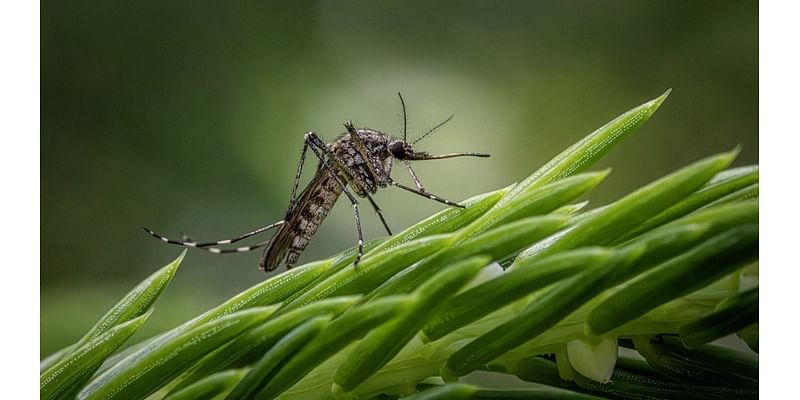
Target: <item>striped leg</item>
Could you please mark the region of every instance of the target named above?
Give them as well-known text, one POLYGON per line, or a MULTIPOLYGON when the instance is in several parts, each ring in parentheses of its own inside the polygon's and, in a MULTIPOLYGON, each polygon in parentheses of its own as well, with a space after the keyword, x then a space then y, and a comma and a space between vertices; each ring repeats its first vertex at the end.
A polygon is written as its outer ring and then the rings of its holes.
POLYGON ((287 217, 295 207, 297 202, 296 193, 299 185, 299 181, 301 176, 307 151, 309 144, 307 141, 304 141, 300 159, 296 173, 295 177, 292 191, 290 199, 289 209, 287 211, 287 217))
POLYGON ((421 192, 425 193, 426 191, 416 174, 413 169, 410 162, 407 160, 403 160, 403 161, 409 172, 419 192, 421 192))
POLYGON ((357 235, 357 256, 353 266, 357 267, 363 255, 363 237, 358 206, 358 202, 354 195, 350 192, 346 185, 340 178, 336 171, 327 162, 326 157, 331 159, 339 165, 347 165, 336 157, 337 156, 328 150, 326 145, 314 132, 310 132, 305 135, 305 140, 325 168, 330 171, 340 186, 352 205, 356 225, 357 235))
POLYGON ((444 204, 455 207, 464 208, 466 207, 459 204, 437 196, 428 192, 415 189, 394 181, 391 182, 392 185, 413 193, 444 204))
POLYGON ((250 251, 263 246, 270 242, 268 241, 251 246, 240 247, 235 249, 221 249, 211 246, 217 246, 231 244, 250 237, 279 226, 286 222, 282 220, 275 223, 262 227, 241 235, 235 238, 209 242, 198 242, 190 240, 174 240, 158 234, 148 228, 142 228, 150 235, 166 243, 201 249, 217 254, 236 252, 243 252, 250 251))
POLYGON ((248 252, 262 247, 271 243, 272 239, 267 240, 253 245, 234 248, 226 249, 215 247, 198 247, 198 249, 206 251, 213 254, 220 254, 237 253, 248 252))

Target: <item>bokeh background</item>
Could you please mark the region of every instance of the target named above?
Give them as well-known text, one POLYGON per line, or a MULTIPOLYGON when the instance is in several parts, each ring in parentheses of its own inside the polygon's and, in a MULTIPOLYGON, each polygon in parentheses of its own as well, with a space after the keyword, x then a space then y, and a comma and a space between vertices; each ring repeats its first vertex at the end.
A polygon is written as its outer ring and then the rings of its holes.
MULTIPOLYGON (((459 159, 417 164, 417 172, 430 191, 455 200, 508 185, 524 177, 567 146, 619 114, 672 88, 672 95, 648 124, 607 156, 596 168, 613 167, 612 175, 588 197, 594 206, 606 203, 651 180, 700 157, 743 145, 736 165, 758 163, 758 30, 756 1, 456 1, 344 1, 249 2, 46 1, 41 4, 41 351, 43 356, 76 340, 134 284, 178 255, 181 249, 157 242, 140 230, 143 225, 174 237, 186 233, 199 240, 227 238, 279 219, 285 211, 304 133, 313 129, 329 140, 341 133, 343 120, 399 135, 402 126, 397 91, 405 94, 411 132, 421 133, 453 113, 455 119, 417 147, 433 152, 482 151, 493 154, 490 159, 459 159)), ((224 256, 191 251, 141 336, 168 328, 266 278, 257 268, 259 252, 224 256)), ((300 261, 327 256, 354 243, 352 214, 345 201, 340 201, 300 261)), ((396 231, 441 208, 438 204, 392 188, 375 196, 396 231)), ((383 235, 378 219, 366 204, 362 214, 367 238, 383 235)), ((394 177, 410 184, 404 169, 395 169, 394 177)))

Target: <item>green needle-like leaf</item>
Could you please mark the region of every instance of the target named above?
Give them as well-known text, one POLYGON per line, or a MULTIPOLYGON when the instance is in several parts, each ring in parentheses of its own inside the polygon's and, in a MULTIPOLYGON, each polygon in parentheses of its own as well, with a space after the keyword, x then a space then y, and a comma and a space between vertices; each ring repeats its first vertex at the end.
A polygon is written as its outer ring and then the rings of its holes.
POLYGON ((275 307, 260 307, 241 311, 216 319, 184 332, 171 338, 151 351, 133 354, 106 371, 87 385, 78 395, 78 399, 144 398, 188 368, 196 361, 217 347, 233 339, 247 329, 264 320, 275 311, 275 307))
POLYGON ((453 232, 477 219, 493 206, 507 193, 510 188, 505 188, 476 196, 461 202, 466 208, 450 207, 435 214, 393 236, 388 240, 365 255, 365 259, 391 248, 418 238, 435 234, 453 232))
POLYGON ((671 89, 657 98, 632 109, 614 119, 585 137, 565 150, 514 187, 497 203, 496 207, 502 206, 523 191, 533 186, 542 186, 546 184, 586 170, 601 158, 616 145, 641 126, 653 115, 670 93, 671 89))
POLYGON ((584 207, 590 203, 587 201, 583 201, 578 203, 565 205, 551 212, 551 214, 558 215, 565 215, 570 216, 575 214, 584 208, 584 207))
POLYGON ((330 296, 367 293, 398 272, 416 262, 420 259, 446 247, 452 240, 451 235, 434 235, 415 240, 392 248, 380 254, 368 258, 361 262, 357 268, 343 268, 324 281, 320 282, 283 308, 281 312, 294 309, 330 296))
POLYGON ((289 296, 305 287, 332 265, 331 259, 302 265, 271 278, 244 291, 192 321, 193 326, 250 307, 272 305, 283 301, 289 296))
POLYGON ((73 392, 89 379, 107 357, 127 341, 147 319, 153 310, 151 310, 140 316, 116 325, 77 349, 40 375, 40 399, 49 399, 66 398, 68 393, 73 392))
POLYGON ((608 279, 610 272, 641 257, 641 251, 638 252, 617 252, 605 262, 595 267, 596 271, 587 271, 560 282, 512 318, 470 342, 451 355, 447 361, 447 369, 445 373, 449 375, 462 376, 493 360, 508 351, 539 335, 606 288, 609 284, 608 279), (591 278, 586 277, 591 273, 591 278))
POLYGON ((270 380, 284 363, 322 331, 330 319, 330 315, 329 316, 315 317, 300 325, 285 336, 258 361, 253 365, 246 375, 225 399, 232 400, 256 398, 255 394, 270 380))
POLYGON ((412 292, 443 266, 454 261, 476 255, 489 255, 495 260, 501 260, 514 254, 531 243, 557 231, 569 218, 565 216, 549 215, 527 218, 503 225, 462 242, 456 246, 438 252, 394 276, 368 295, 368 299, 393 294, 412 292))
POLYGON ((511 222, 526 217, 545 214, 553 211, 589 191, 601 182, 608 174, 610 170, 600 172, 579 174, 544 186, 532 186, 518 193, 514 198, 509 200, 501 207, 493 208, 486 213, 458 232, 456 241, 460 242, 501 224, 511 222))
POLYGON ((480 285, 461 292, 449 301, 447 305, 424 329, 425 340, 433 341, 443 337, 451 332, 535 291, 562 279, 572 276, 590 267, 605 264, 614 252, 603 248, 583 248, 577 250, 561 253, 542 259, 529 259, 523 266, 522 262, 514 270, 508 270, 503 274, 480 285))
POLYGON ((472 396, 478 390, 475 386, 463 384, 448 384, 440 386, 429 388, 409 396, 402 397, 401 400, 463 400, 474 398, 472 396))
POLYGON ((49 355, 40 361, 40 373, 42 373, 60 360, 65 356, 70 353, 74 350, 74 343, 53 353, 49 355))
POLYGON ((306 286, 332 265, 331 259, 303 265, 292 269, 284 273, 274 276, 267 280, 247 289, 221 304, 205 312, 199 316, 173 329, 134 345, 132 351, 116 355, 109 359, 108 365, 114 365, 129 357, 139 357, 160 347, 166 342, 191 329, 218 318, 251 307, 275 304, 280 302, 306 286))
POLYGON ((752 398, 752 388, 757 390, 759 371, 757 358, 751 353, 739 351, 729 348, 713 345, 705 345, 692 349, 685 348, 678 337, 669 335, 662 335, 654 338, 642 337, 634 337, 635 348, 647 361, 652 368, 676 381, 719 386, 732 389, 751 389, 749 394, 752 398))
POLYGON ((293 385, 314 368, 355 341, 361 338, 376 327, 393 319, 395 316, 405 314, 407 309, 413 305, 416 299, 412 296, 389 296, 351 309, 340 317, 332 321, 316 338, 304 347, 282 367, 259 393, 258 398, 270 398, 278 395, 293 385))
POLYGON ((748 166, 722 171, 713 178, 705 185, 685 198, 642 224, 618 240, 624 241, 691 212, 714 201, 736 192, 750 185, 758 182, 759 174, 758 166, 748 166))
POLYGON ((233 388, 244 376, 246 372, 245 370, 226 370, 211 375, 205 378, 199 380, 181 389, 169 394, 164 400, 198 400, 211 399, 233 388))
POLYGON ((174 276, 186 253, 185 249, 177 259, 152 274, 135 287, 114 306, 73 346, 77 349, 116 325, 130 320, 144 314, 164 291, 174 276))
MULTIPOLYGON (((672 251, 680 251, 700 239, 707 230, 707 226, 697 225, 690 225, 670 228, 644 236, 630 245, 615 251, 609 258, 597 259, 598 263, 591 268, 559 282, 517 314, 474 340, 452 354, 447 362, 448 373, 463 375, 493 360, 508 351, 538 336, 591 299, 605 290, 646 269, 659 261, 672 251)), ((518 266, 531 259, 518 258, 516 262, 518 266)))
POLYGON ((280 315, 273 315, 266 321, 254 327, 224 346, 219 348, 195 364, 191 375, 185 379, 185 382, 192 382, 209 374, 232 366, 237 367, 246 365, 256 360, 273 346, 283 337, 298 326, 312 318, 326 315, 337 316, 359 299, 361 296, 342 296, 334 298, 326 299, 280 315))
POLYGON ((589 313, 586 323, 591 332, 596 335, 605 333, 627 322, 668 301, 701 288, 755 258, 758 252, 758 228, 750 225, 720 234, 642 275, 605 300, 589 313))
POLYGON ((759 185, 760 184, 756 183, 741 189, 733 193, 727 195, 708 204, 703 208, 708 208, 729 203, 737 202, 752 199, 757 199, 759 196, 759 185))
POLYGON ((415 300, 411 308, 397 319, 370 332, 338 367, 334 379, 335 383, 345 391, 350 391, 390 361, 421 328, 443 303, 455 293, 492 260, 488 257, 472 257, 450 266, 438 273, 430 280, 421 286, 413 293, 415 300))
POLYGON ((610 243, 680 200, 694 191, 731 163, 739 150, 734 151, 706 158, 681 169, 639 189, 586 218, 570 228, 533 246, 522 253, 523 256, 541 256, 585 245, 601 245, 610 243))
POLYGON ((684 344, 690 348, 694 348, 750 326, 758 321, 758 288, 754 288, 727 300, 721 305, 719 310, 702 318, 686 324, 680 327, 678 332, 684 344))

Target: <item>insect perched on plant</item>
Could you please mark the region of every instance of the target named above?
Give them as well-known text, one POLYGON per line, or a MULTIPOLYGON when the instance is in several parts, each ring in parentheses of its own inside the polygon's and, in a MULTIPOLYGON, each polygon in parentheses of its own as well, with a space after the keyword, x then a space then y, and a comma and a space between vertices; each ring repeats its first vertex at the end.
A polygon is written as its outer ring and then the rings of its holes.
POLYGON ((314 131, 305 135, 304 144, 294 182, 289 206, 284 219, 231 239, 200 243, 187 238, 180 240, 172 240, 145 228, 149 234, 167 243, 202 249, 217 254, 250 251, 267 245, 260 260, 260 269, 271 271, 278 267, 284 259, 288 269, 295 266, 299 257, 340 195, 344 193, 352 205, 357 230, 357 254, 355 265, 359 262, 363 254, 363 240, 357 196, 367 199, 380 218, 388 234, 392 234, 379 207, 371 196, 380 188, 394 186, 455 208, 463 206, 428 192, 423 186, 411 166, 411 161, 434 160, 466 156, 489 157, 489 154, 466 152, 431 155, 423 151, 415 151, 412 146, 452 119, 452 115, 409 144, 407 137, 407 116, 403 96, 399 94, 403 113, 403 138, 399 139, 370 128, 356 128, 351 121, 344 122, 345 132, 332 143, 327 145, 314 131), (309 147, 320 161, 315 175, 300 195, 296 195, 307 151, 309 147), (216 246, 231 244, 274 228, 279 228, 276 234, 269 240, 249 246, 227 249, 222 249, 216 246), (393 180, 390 175, 394 160, 402 162, 408 170, 417 188, 406 186, 393 180))

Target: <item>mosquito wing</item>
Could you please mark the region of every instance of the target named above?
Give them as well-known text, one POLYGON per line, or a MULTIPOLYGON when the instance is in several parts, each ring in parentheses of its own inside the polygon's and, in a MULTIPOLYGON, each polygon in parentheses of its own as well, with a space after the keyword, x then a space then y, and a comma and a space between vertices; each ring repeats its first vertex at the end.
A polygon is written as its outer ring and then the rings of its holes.
POLYGON ((292 268, 310 240, 313 236, 343 190, 332 173, 320 169, 301 194, 294 208, 289 211, 284 223, 279 229, 262 255, 260 262, 260 268, 270 272, 279 266, 289 252, 286 267, 292 268))

